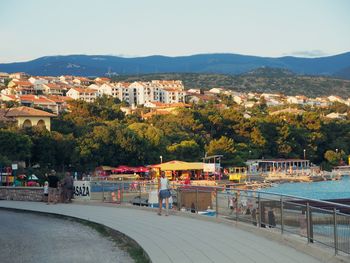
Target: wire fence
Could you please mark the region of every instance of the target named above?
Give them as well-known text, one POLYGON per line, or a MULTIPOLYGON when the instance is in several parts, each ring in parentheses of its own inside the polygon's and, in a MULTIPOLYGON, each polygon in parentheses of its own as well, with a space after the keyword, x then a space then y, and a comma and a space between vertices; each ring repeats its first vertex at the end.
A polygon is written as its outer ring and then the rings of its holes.
MULTIPOLYGON (((173 182, 171 188, 172 196, 170 202, 173 209, 195 213, 207 216, 220 217, 232 220, 248 223, 260 228, 274 228, 281 232, 300 236, 306 239, 308 243, 318 243, 335 249, 335 255, 340 251, 350 255, 350 206, 317 200, 305 199, 292 196, 267 193, 259 191, 236 189, 220 187, 183 185, 173 182)), ((105 202, 120 203, 131 203, 135 205, 150 207, 158 207, 158 193, 157 184, 147 181, 121 182, 99 181, 90 181, 91 199, 105 202)))

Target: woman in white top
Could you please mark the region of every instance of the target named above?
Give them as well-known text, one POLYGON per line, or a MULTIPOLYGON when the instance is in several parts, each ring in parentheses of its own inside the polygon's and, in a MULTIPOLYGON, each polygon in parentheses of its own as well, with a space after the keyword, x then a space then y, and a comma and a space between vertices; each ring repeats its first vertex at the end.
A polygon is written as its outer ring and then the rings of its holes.
POLYGON ((164 172, 162 172, 161 176, 158 180, 158 184, 159 200, 159 208, 158 215, 161 215, 162 209, 163 199, 165 199, 166 211, 166 216, 168 216, 169 204, 169 198, 171 195, 171 193, 169 189, 169 182, 167 178, 165 176, 164 172))

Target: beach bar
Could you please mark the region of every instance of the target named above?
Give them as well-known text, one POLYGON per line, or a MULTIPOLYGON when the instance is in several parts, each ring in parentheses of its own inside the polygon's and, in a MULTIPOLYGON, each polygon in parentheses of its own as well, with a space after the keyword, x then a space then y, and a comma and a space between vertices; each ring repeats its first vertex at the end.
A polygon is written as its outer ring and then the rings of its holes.
POLYGON ((310 170, 310 162, 309 160, 301 159, 256 159, 254 160, 248 160, 246 163, 248 167, 248 172, 253 174, 256 173, 264 173, 281 172, 293 174, 303 173, 310 170))

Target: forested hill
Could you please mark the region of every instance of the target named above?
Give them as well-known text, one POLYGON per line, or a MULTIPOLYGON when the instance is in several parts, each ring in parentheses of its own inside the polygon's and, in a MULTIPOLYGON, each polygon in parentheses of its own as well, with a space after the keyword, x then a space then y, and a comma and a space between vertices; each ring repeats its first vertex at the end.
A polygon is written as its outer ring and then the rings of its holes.
POLYGON ((124 75, 137 74, 167 73, 171 72, 180 73, 201 73, 224 74, 235 75, 245 73, 263 67, 286 69, 290 70, 300 75, 330 76, 346 79, 350 79, 350 52, 326 57, 312 58, 307 58, 287 56, 278 58, 221 53, 215 54, 202 54, 172 57, 155 55, 156 56, 138 57, 128 58, 124 57, 97 55, 82 55, 50 56, 42 57, 31 61, 12 63, 0 64, 0 71, 11 73, 22 71, 32 75, 48 75, 53 76, 66 75, 89 76, 102 76, 112 74, 124 75))
POLYGON ((240 75, 210 74, 177 73, 169 74, 155 74, 119 76, 112 78, 117 81, 134 81, 138 80, 145 81, 157 79, 175 79, 182 80, 186 89, 193 88, 200 88, 207 90, 216 87, 221 87, 240 92, 254 92, 281 93, 287 95, 304 95, 308 97, 316 97, 333 95, 337 95, 344 98, 350 97, 350 80, 345 80, 327 77, 313 76, 302 76, 293 74, 291 71, 281 69, 265 68, 259 68, 259 69, 240 75))

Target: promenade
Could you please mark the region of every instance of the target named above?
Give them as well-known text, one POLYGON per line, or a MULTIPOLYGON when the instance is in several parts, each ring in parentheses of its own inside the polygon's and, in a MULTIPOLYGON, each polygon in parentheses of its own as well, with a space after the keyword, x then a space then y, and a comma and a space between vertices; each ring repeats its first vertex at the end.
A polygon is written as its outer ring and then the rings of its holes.
POLYGON ((153 210, 137 209, 114 205, 83 203, 48 205, 41 202, 25 202, 0 200, 0 208, 8 208, 64 215, 83 219, 102 224, 123 233, 138 242, 154 263, 159 262, 163 263, 170 262, 198 262, 202 263, 207 262, 264 262, 268 263, 275 262, 293 263, 334 262, 344 262, 330 253, 317 253, 316 248, 306 244, 305 240, 295 240, 294 246, 299 246, 298 250, 290 246, 283 236, 276 233, 270 233, 251 226, 246 230, 241 226, 234 223, 219 223, 215 220, 211 221, 196 217, 176 215, 164 216, 158 216, 153 210), (311 256, 301 251, 313 251, 311 256))

